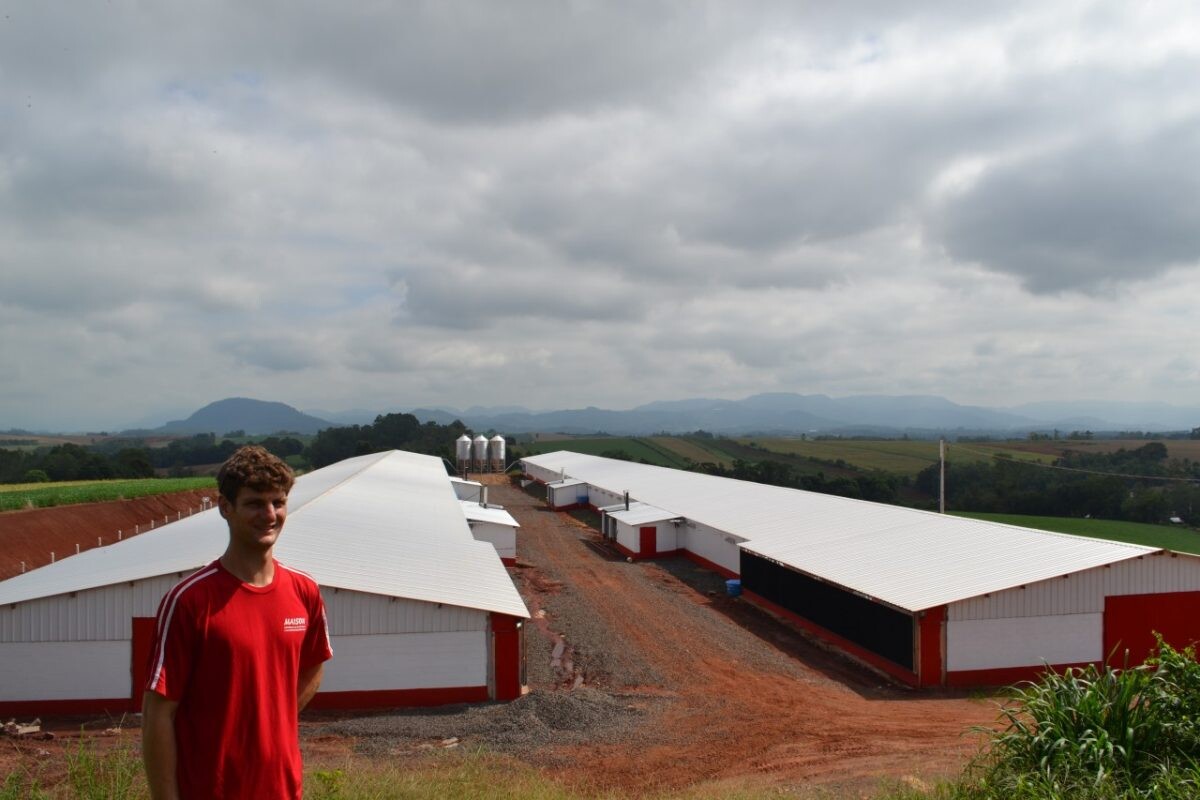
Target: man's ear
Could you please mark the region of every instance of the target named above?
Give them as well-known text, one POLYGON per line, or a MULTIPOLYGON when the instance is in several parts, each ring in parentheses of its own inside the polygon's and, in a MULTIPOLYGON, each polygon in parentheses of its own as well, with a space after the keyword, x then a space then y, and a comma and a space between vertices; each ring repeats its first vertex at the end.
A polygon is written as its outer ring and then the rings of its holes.
POLYGON ((218 502, 217 504, 220 515, 225 519, 229 519, 229 514, 232 509, 231 505, 224 495, 218 495, 218 502))

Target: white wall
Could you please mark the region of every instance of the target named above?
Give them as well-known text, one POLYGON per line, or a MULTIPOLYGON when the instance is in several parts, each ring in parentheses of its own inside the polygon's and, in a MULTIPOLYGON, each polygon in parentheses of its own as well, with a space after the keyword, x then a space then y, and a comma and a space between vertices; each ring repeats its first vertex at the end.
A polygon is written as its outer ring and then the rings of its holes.
POLYGON ((1070 664, 1102 660, 1103 613, 1091 613, 1000 619, 953 621, 947 623, 947 671, 955 671, 1033 666, 1045 664, 1070 664))
POLYGON ((326 605, 326 610, 331 636, 367 634, 433 633, 467 631, 487 631, 488 612, 443 604, 439 609, 438 604, 422 601, 387 597, 366 593, 322 587, 321 592, 326 605))
POLYGON ((453 633, 332 636, 334 658, 327 663, 321 687, 322 692, 475 687, 488 685, 488 634, 483 631, 453 633))
POLYGON ((678 528, 678 545, 711 562, 715 563, 736 574, 740 574, 740 554, 738 543, 745 540, 714 528, 690 521, 678 528))
POLYGON ((493 545, 500 558, 515 559, 517 551, 516 544, 516 529, 512 526, 480 521, 469 521, 472 535, 476 540, 488 542, 493 545))
POLYGON ((552 505, 557 508, 582 502, 588 503, 588 486, 584 483, 564 486, 548 486, 552 505))
POLYGON ((1109 566, 1086 570, 1020 587, 992 593, 990 597, 978 597, 948 605, 948 617, 950 621, 1070 614, 1103 613, 1105 596, 1185 591, 1200 591, 1200 558, 1181 554, 1161 554, 1132 559, 1109 566))
POLYGON ((128 698, 131 692, 132 680, 132 654, 130 641, 88 641, 84 642, 41 642, 0 644, 0 701, 53 700, 82 700, 128 698))
POLYGON ((656 552, 669 552, 675 550, 678 546, 675 526, 668 522, 661 522, 650 525, 631 525, 617 521, 617 542, 635 553, 640 553, 640 531, 642 527, 654 527, 656 531, 656 552))
POLYGON ((32 600, 0 608, 0 642, 45 642, 130 640, 132 636, 131 618, 136 617, 153 617, 164 594, 182 578, 173 574, 93 589, 32 600))

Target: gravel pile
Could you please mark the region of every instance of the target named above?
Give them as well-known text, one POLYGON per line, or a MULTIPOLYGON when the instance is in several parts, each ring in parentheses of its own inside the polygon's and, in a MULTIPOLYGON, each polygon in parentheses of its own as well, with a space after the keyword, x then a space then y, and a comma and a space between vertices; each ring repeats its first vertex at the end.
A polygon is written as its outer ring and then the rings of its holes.
POLYGON ((620 741, 631 737, 648 712, 646 699, 623 697, 587 687, 571 691, 534 691, 510 703, 408 710, 374 716, 349 718, 309 728, 305 731, 307 739, 329 735, 356 738, 356 751, 368 755, 401 755, 425 752, 429 749, 454 745, 470 750, 481 746, 491 751, 518 754, 528 758, 540 749, 554 746, 620 741))

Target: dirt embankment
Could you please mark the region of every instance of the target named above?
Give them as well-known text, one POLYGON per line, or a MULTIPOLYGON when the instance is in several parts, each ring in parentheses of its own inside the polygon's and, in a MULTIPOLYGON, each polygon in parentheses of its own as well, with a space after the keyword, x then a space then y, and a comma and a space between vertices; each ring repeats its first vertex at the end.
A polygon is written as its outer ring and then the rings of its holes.
POLYGON ((156 527, 201 509, 204 497, 215 503, 215 490, 192 490, 127 500, 5 512, 0 514, 0 580, 20 573, 23 561, 27 570, 50 563, 52 551, 57 559, 74 554, 78 544, 81 551, 96 547, 99 540, 108 545, 120 538, 126 538, 149 529, 152 522, 156 527))

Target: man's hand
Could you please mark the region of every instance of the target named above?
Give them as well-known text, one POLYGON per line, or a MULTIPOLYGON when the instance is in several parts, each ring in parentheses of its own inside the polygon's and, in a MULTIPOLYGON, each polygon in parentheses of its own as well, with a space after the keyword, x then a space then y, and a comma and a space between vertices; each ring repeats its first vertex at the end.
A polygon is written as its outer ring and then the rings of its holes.
POLYGON ((303 670, 299 673, 297 686, 298 704, 298 713, 306 707, 318 690, 323 674, 323 661, 303 670))
POLYGON ((143 757, 150 793, 152 800, 178 800, 179 795, 176 772, 177 756, 174 720, 178 704, 154 692, 146 691, 143 698, 142 737, 143 757))

